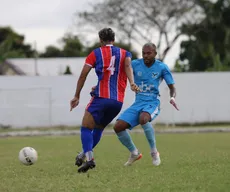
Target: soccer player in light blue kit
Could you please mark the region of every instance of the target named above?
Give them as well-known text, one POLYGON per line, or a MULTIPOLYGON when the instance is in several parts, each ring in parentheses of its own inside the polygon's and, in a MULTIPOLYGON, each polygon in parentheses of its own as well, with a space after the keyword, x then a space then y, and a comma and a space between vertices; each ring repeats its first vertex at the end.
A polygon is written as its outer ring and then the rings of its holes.
POLYGON ((170 91, 170 103, 178 110, 175 100, 176 92, 174 80, 170 71, 167 65, 160 61, 154 58, 157 54, 155 45, 151 43, 148 43, 143 46, 142 51, 142 59, 133 60, 132 64, 134 76, 134 81, 138 86, 140 90, 136 94, 135 102, 127 109, 121 114, 115 124, 114 129, 121 143, 129 150, 131 154, 128 160, 125 164, 125 166, 130 165, 134 162, 142 157, 142 154, 138 150, 134 144, 129 134, 126 129, 131 129, 140 124, 144 130, 145 135, 149 144, 151 151, 152 160, 153 165, 158 166, 161 162, 159 153, 156 147, 156 141, 154 132, 154 128, 150 122, 156 118, 160 112, 159 88, 160 82, 164 79, 168 86, 170 91))

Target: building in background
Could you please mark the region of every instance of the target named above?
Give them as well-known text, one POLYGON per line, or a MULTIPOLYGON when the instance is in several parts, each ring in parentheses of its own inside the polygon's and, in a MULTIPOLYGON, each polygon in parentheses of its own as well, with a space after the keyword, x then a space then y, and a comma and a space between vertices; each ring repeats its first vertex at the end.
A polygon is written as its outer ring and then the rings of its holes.
POLYGON ((40 58, 36 59, 32 58, 22 58, 8 59, 3 63, 0 66, 0 74, 5 75, 20 75, 33 76, 37 75, 42 76, 58 76, 66 74, 66 71, 68 71, 72 74, 75 75, 79 74, 81 68, 85 61, 85 57, 68 57, 64 58, 40 58))

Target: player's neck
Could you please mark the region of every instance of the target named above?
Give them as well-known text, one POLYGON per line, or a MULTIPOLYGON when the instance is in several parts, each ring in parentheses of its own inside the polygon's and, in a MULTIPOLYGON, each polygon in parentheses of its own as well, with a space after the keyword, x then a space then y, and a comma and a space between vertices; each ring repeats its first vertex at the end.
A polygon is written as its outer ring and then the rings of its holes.
POLYGON ((155 58, 151 63, 147 64, 144 64, 149 68, 153 65, 154 65, 155 62, 155 58))
POLYGON ((104 42, 100 45, 103 46, 113 46, 113 42, 104 42))

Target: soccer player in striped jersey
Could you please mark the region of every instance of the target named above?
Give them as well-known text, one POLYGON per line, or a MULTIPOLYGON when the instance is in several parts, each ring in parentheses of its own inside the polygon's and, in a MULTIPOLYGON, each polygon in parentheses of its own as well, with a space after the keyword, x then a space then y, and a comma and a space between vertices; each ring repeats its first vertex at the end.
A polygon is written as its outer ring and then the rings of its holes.
POLYGON ((78 172, 86 172, 96 166, 93 155, 93 149, 100 140, 103 130, 118 114, 121 110, 125 94, 125 90, 127 85, 127 78, 128 78, 132 91, 138 91, 139 88, 135 85, 131 63, 131 53, 125 50, 115 46, 113 46, 115 39, 115 34, 111 28, 105 28, 99 31, 99 36, 101 47, 95 49, 86 57, 85 63, 77 83, 76 91, 74 97, 70 102, 70 111, 79 104, 80 94, 88 74, 93 67, 98 77, 98 82, 92 94, 93 96, 86 108, 81 127, 81 137, 83 152, 76 157, 76 165, 81 166, 78 170, 78 172), (87 161, 83 162, 84 158, 87 161))

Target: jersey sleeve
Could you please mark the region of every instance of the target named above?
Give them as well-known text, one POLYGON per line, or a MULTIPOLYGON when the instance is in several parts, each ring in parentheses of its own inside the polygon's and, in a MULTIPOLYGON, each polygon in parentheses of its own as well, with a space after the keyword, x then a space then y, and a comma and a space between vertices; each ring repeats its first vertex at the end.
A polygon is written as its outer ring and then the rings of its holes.
POLYGON ((163 74, 163 78, 168 85, 171 84, 175 84, 173 77, 170 71, 170 70, 166 64, 164 64, 163 74))
POLYGON ((128 57, 132 58, 132 54, 130 52, 126 51, 126 57, 128 57))
POLYGON ((85 64, 92 67, 95 67, 96 59, 96 57, 94 51, 92 51, 87 57, 85 61, 85 64))

